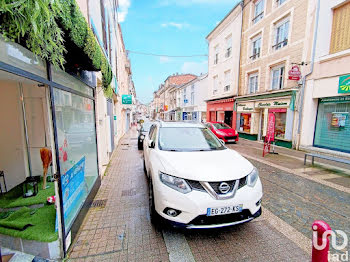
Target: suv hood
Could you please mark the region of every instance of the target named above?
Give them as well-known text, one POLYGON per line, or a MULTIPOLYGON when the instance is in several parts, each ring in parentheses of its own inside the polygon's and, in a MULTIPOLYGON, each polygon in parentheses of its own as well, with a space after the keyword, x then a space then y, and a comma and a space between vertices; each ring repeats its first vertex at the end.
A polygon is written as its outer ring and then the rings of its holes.
POLYGON ((230 149, 221 150, 192 152, 178 152, 160 151, 158 156, 165 170, 159 170, 170 175, 182 178, 198 181, 205 181, 209 182, 233 180, 241 178, 249 174, 253 170, 253 166, 250 162, 235 151, 230 149))

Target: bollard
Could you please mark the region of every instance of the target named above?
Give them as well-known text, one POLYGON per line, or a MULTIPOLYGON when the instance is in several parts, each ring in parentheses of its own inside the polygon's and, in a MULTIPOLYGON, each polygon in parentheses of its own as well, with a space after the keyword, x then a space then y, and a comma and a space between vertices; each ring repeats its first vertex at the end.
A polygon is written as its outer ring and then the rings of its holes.
POLYGON ((312 251, 312 262, 328 262, 329 242, 330 242, 329 237, 331 230, 330 226, 325 222, 321 220, 315 220, 312 226, 313 234, 312 244, 313 242, 312 251))

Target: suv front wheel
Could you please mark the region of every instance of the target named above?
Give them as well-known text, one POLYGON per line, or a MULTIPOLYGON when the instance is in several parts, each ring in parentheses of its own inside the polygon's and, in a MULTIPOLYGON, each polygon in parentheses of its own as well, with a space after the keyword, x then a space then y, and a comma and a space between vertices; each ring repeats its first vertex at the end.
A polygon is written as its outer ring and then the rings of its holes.
POLYGON ((158 226, 159 226, 160 223, 160 219, 159 215, 155 209, 154 197, 153 188, 152 180, 150 178, 149 180, 149 206, 150 220, 153 225, 158 226))

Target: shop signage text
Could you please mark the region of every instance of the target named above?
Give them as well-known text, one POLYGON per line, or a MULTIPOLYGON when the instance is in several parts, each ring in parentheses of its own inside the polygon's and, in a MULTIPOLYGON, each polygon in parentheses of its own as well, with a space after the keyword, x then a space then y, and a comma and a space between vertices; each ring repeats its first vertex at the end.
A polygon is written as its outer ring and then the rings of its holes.
POLYGON ((237 106, 237 112, 247 112, 247 111, 249 112, 254 111, 254 103, 238 103, 237 106))
POLYGON ((342 76, 339 77, 339 82, 338 93, 350 93, 350 74, 342 76))
POLYGON ((301 76, 301 73, 298 66, 296 65, 294 65, 291 70, 288 71, 289 75, 288 79, 291 80, 299 81, 301 76))
POLYGON ((341 102, 339 103, 344 102, 350 102, 350 96, 343 96, 341 97, 334 97, 322 98, 320 101, 320 103, 336 103, 341 102))
POLYGON ((130 95, 122 95, 122 104, 132 104, 132 96, 130 95))
POLYGON ((273 101, 261 102, 257 102, 256 106, 257 108, 272 107, 288 107, 290 102, 289 100, 283 100, 279 101, 273 101))

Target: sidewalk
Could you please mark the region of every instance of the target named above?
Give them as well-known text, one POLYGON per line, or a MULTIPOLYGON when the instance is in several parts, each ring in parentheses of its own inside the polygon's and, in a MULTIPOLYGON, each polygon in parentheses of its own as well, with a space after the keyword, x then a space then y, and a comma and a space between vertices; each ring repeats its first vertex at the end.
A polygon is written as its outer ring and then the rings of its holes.
POLYGON ((137 132, 133 129, 126 134, 115 151, 107 171, 103 177, 101 186, 96 196, 94 201, 102 200, 106 202, 105 207, 90 208, 84 221, 79 233, 72 246, 69 258, 75 261, 138 261, 146 259, 150 261, 168 261, 168 253, 161 232, 156 232, 149 221, 148 204, 147 181, 143 172, 141 153, 137 149, 137 132))

